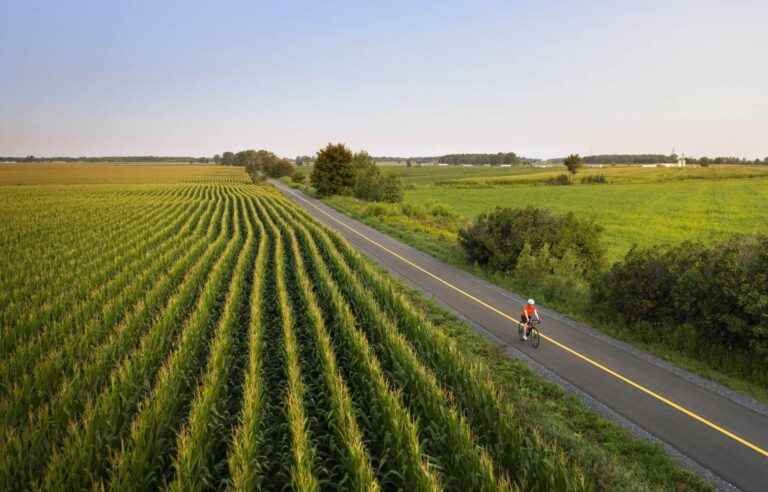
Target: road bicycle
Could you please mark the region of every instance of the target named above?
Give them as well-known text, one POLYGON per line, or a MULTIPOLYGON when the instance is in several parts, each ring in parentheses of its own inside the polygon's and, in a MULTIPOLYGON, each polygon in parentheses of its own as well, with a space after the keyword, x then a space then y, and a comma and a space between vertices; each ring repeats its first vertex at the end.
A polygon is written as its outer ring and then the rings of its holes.
POLYGON ((533 348, 538 348, 540 344, 540 332, 538 327, 541 323, 541 320, 534 319, 530 319, 526 325, 526 323, 519 323, 518 331, 519 337, 521 341, 525 341, 523 337, 524 335, 524 329, 527 325, 528 329, 528 338, 533 348))

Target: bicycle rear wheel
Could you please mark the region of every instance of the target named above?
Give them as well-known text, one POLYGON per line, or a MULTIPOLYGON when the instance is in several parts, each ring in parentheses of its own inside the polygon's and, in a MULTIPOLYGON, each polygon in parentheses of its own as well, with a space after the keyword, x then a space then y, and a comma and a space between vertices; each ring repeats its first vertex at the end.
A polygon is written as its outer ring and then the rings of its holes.
POLYGON ((531 343, 532 347, 537 348, 539 347, 540 343, 540 337, 539 330, 535 327, 531 329, 530 335, 531 343))

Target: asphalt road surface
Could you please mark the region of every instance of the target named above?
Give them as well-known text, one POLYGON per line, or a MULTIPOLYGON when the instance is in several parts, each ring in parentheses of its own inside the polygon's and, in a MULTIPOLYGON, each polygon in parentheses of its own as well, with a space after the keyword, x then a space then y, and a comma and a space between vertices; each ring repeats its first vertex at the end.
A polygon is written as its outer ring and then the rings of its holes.
POLYGON ((720 488, 735 487, 744 491, 768 492, 768 413, 765 406, 682 371, 545 309, 541 310, 544 317, 541 346, 536 350, 518 340, 516 319, 522 306, 522 298, 404 244, 280 183, 274 182, 281 191, 319 221, 343 236, 361 252, 398 277, 455 312, 510 352, 519 351, 620 416, 667 445, 694 463, 695 467, 715 474, 720 488))

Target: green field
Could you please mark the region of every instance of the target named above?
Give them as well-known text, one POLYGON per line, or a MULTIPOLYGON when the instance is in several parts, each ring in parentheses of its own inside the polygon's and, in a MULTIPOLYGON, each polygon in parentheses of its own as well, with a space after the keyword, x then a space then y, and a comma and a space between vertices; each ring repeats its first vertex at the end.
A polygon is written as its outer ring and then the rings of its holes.
MULTIPOLYGON (((430 208, 441 204, 465 221, 496 207, 519 207, 532 206, 548 208, 558 212, 573 212, 583 217, 590 217, 605 228, 604 239, 609 261, 617 261, 634 245, 644 247, 687 240, 699 240, 709 243, 735 233, 768 233, 768 166, 728 166, 690 169, 625 167, 588 169, 577 175, 576 182, 584 175, 603 174, 609 179, 609 184, 560 186, 541 184, 544 180, 563 173, 563 169, 426 167, 393 168, 401 177, 406 187, 404 203, 430 208)), ((379 217, 380 221, 422 233, 427 232, 439 237, 455 237, 456 224, 446 222, 444 227, 433 221, 427 229, 423 220, 409 220, 393 210, 389 215, 379 217)), ((342 197, 334 197, 331 201, 346 210, 361 214, 368 205, 342 197)))
POLYGON ((638 440, 587 410, 581 403, 501 354, 462 324, 376 270, 344 241, 323 228, 268 186, 250 184, 242 171, 175 166, 175 183, 167 166, 130 168, 130 172, 110 166, 76 167, 63 184, 23 185, 52 181, 49 168, 32 166, 15 172, 12 183, 0 186, 0 324, 0 482, 5 490, 157 490, 420 490, 707 490, 705 482, 676 466, 659 447, 638 440))

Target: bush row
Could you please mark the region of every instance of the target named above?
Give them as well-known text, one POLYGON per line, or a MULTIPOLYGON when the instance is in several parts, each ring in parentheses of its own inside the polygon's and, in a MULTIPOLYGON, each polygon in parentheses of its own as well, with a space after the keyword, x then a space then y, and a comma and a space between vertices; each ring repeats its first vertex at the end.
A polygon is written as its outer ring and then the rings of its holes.
POLYGON ((595 304, 618 314, 628 323, 643 321, 658 324, 692 325, 697 335, 731 348, 746 349, 760 355, 768 362, 768 236, 734 237, 708 247, 698 242, 687 242, 677 245, 651 249, 632 249, 624 260, 595 278, 592 283, 592 299, 595 304))
POLYGON ((547 210, 528 207, 524 209, 497 209, 479 216, 474 223, 459 231, 459 243, 468 260, 499 274, 511 276, 517 287, 574 308, 589 302, 609 319, 618 319, 630 326, 685 327, 685 342, 725 349, 739 349, 747 356, 753 354, 768 359, 768 236, 737 236, 709 246, 696 242, 646 249, 633 249, 620 261, 607 270, 603 269, 604 251, 600 243, 601 227, 588 220, 580 219, 572 214, 556 215, 547 210))

